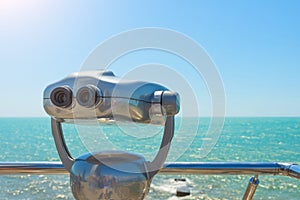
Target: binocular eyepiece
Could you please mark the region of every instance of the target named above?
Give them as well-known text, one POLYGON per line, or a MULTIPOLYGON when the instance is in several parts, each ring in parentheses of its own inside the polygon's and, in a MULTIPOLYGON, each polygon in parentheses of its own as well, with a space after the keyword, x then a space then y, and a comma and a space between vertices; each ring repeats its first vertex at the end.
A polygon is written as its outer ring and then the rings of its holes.
MULTIPOLYGON (((81 88, 77 91, 76 98, 77 103, 82 106, 88 108, 95 106, 101 101, 102 95, 101 91, 95 86, 91 85, 88 85, 81 88)), ((73 97, 73 93, 71 89, 67 86, 61 86, 56 88, 51 92, 50 97, 51 102, 56 106, 62 108, 67 108, 71 106, 72 105, 73 97)))
POLYGON ((163 116, 175 116, 179 111, 180 106, 178 93, 173 92, 158 84, 140 81, 124 80, 117 77, 111 72, 103 71, 90 71, 88 72, 80 72, 72 74, 60 81, 50 85, 44 90, 44 107, 46 112, 53 117, 65 120, 77 118, 84 119, 89 119, 93 117, 109 119, 129 119, 143 123, 163 123, 163 116))
POLYGON ((51 101, 54 105, 58 107, 65 108, 69 107, 72 103, 72 98, 73 94, 71 90, 68 86, 62 86, 54 89, 51 93, 50 97, 51 101))
POLYGON ((101 102, 102 96, 101 90, 95 86, 91 85, 87 85, 87 86, 82 87, 78 90, 76 95, 76 99, 79 105, 89 108, 95 106, 99 103, 101 102))

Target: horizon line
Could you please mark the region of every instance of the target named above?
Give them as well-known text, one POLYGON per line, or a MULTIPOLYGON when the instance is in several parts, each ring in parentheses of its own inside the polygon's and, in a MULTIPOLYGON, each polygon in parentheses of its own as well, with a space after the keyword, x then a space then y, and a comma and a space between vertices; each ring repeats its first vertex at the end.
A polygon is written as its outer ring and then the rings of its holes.
MULTIPOLYGON (((299 116, 297 115, 255 115, 226 115, 228 116, 224 116, 224 118, 265 118, 272 117, 277 118, 282 117, 291 118, 295 118, 299 117, 300 119, 300 114, 299 116)), ((49 116, 0 116, 0 118, 52 118, 49 116)), ((184 118, 193 118, 197 117, 202 118, 212 118, 212 116, 184 116, 184 118)), ((175 118, 182 118, 182 116, 175 116, 175 118)), ((221 116, 214 116, 217 118, 223 117, 221 116)))

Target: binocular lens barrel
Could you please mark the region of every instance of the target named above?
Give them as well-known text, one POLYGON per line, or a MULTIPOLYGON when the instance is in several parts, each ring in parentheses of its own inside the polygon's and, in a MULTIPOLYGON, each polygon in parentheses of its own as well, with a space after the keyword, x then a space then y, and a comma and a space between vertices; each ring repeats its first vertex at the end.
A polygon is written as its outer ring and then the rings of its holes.
POLYGON ((72 103, 72 92, 70 88, 66 86, 61 86, 63 87, 58 87, 54 89, 51 93, 50 98, 52 103, 57 106, 60 107, 64 108, 69 107, 72 103))
POLYGON ((79 89, 76 95, 76 97, 78 104, 84 107, 85 107, 89 108, 98 104, 100 99, 99 94, 100 93, 99 89, 94 86, 90 85, 86 86, 85 86, 79 89))

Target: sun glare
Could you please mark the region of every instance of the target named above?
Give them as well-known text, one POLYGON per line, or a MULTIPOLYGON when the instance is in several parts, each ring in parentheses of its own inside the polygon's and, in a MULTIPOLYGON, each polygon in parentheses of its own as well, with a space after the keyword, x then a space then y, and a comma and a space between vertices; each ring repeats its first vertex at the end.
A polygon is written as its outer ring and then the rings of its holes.
POLYGON ((0 0, 0 15, 1 17, 10 18, 15 18, 30 14, 32 12, 39 7, 39 3, 40 5, 42 1, 29 0, 25 1, 9 0, 0 0))

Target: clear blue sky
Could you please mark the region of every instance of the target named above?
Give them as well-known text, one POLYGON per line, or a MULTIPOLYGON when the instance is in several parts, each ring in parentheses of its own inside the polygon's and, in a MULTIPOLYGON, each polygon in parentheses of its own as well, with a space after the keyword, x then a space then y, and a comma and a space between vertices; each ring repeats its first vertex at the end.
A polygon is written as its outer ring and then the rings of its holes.
POLYGON ((1 93, 0 108, 0 116, 45 116, 42 106, 42 94, 45 87, 50 83, 63 77, 72 72, 80 70, 80 66, 91 51, 101 42, 107 38, 120 32, 135 28, 150 27, 161 27, 176 30, 191 37, 205 48, 217 66, 223 80, 226 91, 226 112, 228 116, 300 116, 300 1, 153 1, 127 1, 123 0, 115 1, 29 1, 0 0, 0 62, 1 70, 0 89, 1 93))

